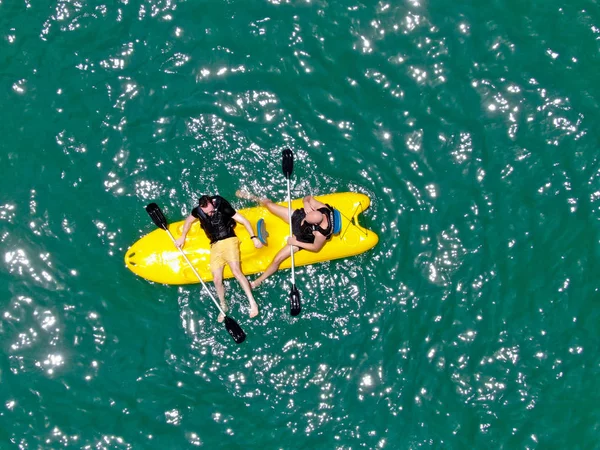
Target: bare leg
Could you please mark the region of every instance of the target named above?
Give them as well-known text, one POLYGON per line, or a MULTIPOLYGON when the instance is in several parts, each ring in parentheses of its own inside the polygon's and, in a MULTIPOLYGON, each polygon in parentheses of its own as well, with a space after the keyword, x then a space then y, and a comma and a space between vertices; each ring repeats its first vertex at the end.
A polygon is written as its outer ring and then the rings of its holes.
MULTIPOLYGON (((218 267, 211 270, 213 276, 213 280, 218 297, 220 301, 221 308, 226 312, 228 311, 228 307, 225 298, 225 291, 223 283, 223 267, 218 267)), ((218 317, 218 322, 224 322, 225 317, 221 312, 218 317)))
POLYGON ((273 201, 267 198, 261 198, 250 193, 246 191, 239 190, 235 192, 239 198, 243 198, 249 200, 255 201, 264 206, 273 214, 277 216, 283 220, 287 223, 289 223, 288 211, 287 207, 275 204, 273 201))
POLYGON ((244 275, 241 270, 239 261, 229 261, 228 263, 231 270, 234 276, 238 281, 246 294, 250 304, 250 310, 249 314, 250 318, 256 317, 259 313, 258 306, 253 296, 251 288, 249 283, 247 279, 244 275))
POLYGON ((264 198, 260 203, 264 206, 273 214, 284 220, 285 223, 289 223, 288 208, 280 205, 276 204, 270 200, 264 198))
MULTIPOLYGON (((251 284, 252 288, 256 288, 270 276, 277 271, 282 262, 291 256, 290 246, 286 244, 276 255, 272 262, 261 276, 255 280, 251 284)), ((298 252, 299 247, 293 245, 294 252, 298 252)))

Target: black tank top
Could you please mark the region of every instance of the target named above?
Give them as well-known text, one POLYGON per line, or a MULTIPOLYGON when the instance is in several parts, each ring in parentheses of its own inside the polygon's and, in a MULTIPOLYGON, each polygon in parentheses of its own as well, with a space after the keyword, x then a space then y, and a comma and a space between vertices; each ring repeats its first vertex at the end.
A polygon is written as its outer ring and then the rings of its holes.
POLYGON ((312 244, 315 239, 313 232, 318 231, 328 239, 331 239, 333 228, 333 209, 330 205, 326 205, 326 207, 320 208, 317 210, 328 217, 328 225, 326 229, 324 229, 317 225, 310 224, 306 222, 302 223, 306 216, 304 209, 296 209, 292 215, 292 234, 301 242, 312 244))

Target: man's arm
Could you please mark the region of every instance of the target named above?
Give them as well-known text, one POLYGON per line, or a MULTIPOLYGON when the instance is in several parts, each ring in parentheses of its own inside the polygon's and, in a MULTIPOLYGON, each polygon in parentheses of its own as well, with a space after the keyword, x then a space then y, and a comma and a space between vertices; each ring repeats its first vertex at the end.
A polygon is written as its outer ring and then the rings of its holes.
POLYGON ((197 220, 193 215, 189 215, 186 219, 183 226, 182 233, 180 237, 176 239, 176 244, 179 248, 183 248, 183 247, 185 243, 186 236, 190 229, 193 223, 197 220))
POLYGON ((261 248, 263 245, 261 241, 256 237, 252 227, 248 219, 243 216, 239 213, 236 213, 232 218, 238 223, 244 226, 245 230, 246 229, 250 236, 254 236, 252 240, 256 248, 261 248))

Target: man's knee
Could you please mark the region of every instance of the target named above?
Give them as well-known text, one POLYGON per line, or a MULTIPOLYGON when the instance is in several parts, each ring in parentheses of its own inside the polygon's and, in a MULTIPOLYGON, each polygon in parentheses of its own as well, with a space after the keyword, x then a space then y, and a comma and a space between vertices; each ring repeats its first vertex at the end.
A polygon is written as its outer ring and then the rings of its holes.
POLYGON ((230 266, 230 269, 233 275, 237 278, 241 277, 239 276, 244 276, 239 266, 230 266))

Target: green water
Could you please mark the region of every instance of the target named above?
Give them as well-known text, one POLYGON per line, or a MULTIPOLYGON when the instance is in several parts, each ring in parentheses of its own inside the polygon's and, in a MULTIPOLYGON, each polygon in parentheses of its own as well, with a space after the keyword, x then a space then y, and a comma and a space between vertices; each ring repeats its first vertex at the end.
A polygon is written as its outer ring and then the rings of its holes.
POLYGON ((0 219, 2 318, 0 325, 0 448, 50 448, 405 449, 428 448, 600 449, 599 375, 600 163, 598 149, 600 42, 600 9, 595 1, 471 2, 178 1, 1 1, 0 5, 1 143, 0 219), (367 194, 373 201, 362 222, 381 236, 377 248, 355 258, 302 268, 296 273, 305 308, 297 319, 288 314, 289 270, 277 273, 256 292, 261 316, 249 321, 244 293, 235 281, 226 283, 232 313, 249 337, 238 347, 216 321, 217 311, 197 285, 181 287, 154 285, 126 270, 122 259, 129 245, 154 228, 143 207, 155 200, 173 221, 185 218, 198 195, 220 193, 241 208, 233 193, 242 188, 283 201, 287 190, 280 168, 280 151, 288 145, 296 152, 292 196, 351 190, 367 194))

